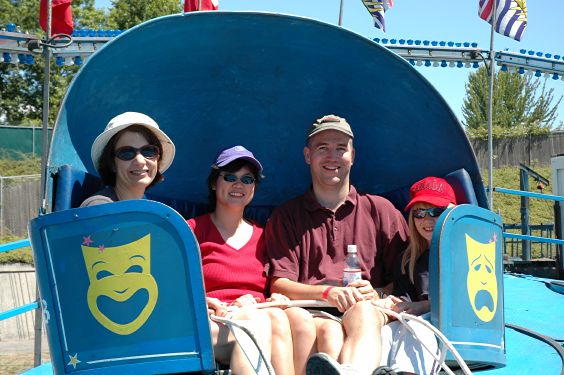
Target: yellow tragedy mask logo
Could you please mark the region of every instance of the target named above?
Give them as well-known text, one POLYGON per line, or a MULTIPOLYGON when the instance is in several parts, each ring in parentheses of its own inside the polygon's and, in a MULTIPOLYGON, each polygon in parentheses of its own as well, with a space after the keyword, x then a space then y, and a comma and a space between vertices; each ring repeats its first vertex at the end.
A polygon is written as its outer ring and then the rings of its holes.
POLYGON ((479 319, 485 322, 491 321, 496 313, 498 296, 497 280, 495 272, 496 268, 496 254, 495 256, 496 245, 495 240, 486 244, 478 242, 466 234, 466 241, 469 270, 467 278, 467 289, 469 298, 472 308, 479 319))
POLYGON ((158 285, 151 274, 150 261, 150 234, 125 245, 107 248, 102 245, 97 247, 82 246, 83 255, 90 283, 87 294, 88 307, 97 321, 103 326, 114 333, 122 335, 128 335, 138 330, 147 320, 153 311, 158 297, 158 285), (141 289, 147 290, 148 296, 147 303, 133 320, 127 323, 118 323, 112 320, 99 309, 98 298, 104 295, 117 303, 123 303, 127 301, 141 289))

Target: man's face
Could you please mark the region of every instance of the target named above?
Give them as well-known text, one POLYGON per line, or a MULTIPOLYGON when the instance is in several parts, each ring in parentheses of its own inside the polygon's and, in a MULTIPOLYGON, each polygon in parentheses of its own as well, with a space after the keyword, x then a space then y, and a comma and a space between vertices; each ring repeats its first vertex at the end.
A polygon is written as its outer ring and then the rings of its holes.
POLYGON ((349 177, 351 166, 353 165, 355 152, 352 143, 352 138, 344 133, 334 130, 325 130, 311 137, 308 144, 304 149, 304 155, 306 163, 310 165, 311 175, 314 186, 338 186, 349 183, 349 177))

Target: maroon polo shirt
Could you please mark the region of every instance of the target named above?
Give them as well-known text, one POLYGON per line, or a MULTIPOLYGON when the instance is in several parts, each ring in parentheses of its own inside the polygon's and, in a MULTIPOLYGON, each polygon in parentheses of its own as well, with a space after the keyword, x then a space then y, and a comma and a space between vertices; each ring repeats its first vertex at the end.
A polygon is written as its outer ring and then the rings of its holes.
POLYGON ((271 263, 270 276, 312 285, 319 284, 341 285, 347 246, 351 244, 357 245, 363 279, 370 280, 374 288, 386 285, 392 281, 394 260, 407 246, 408 232, 406 223, 400 212, 386 199, 378 196, 357 192, 355 188, 351 185, 345 202, 334 212, 320 205, 317 201, 311 189, 303 195, 287 202, 275 209, 266 226, 265 235, 267 250, 271 263))

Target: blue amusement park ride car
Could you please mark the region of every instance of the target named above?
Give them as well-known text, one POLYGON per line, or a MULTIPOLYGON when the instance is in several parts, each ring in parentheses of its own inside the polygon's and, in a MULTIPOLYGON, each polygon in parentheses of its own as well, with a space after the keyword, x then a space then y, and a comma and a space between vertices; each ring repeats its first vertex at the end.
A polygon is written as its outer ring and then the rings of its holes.
POLYGON ((332 113, 345 117, 354 129, 356 156, 351 179, 359 190, 385 196, 401 211, 407 202, 409 185, 427 175, 442 176, 451 182, 461 205, 442 214, 434 234, 431 255, 431 280, 432 322, 450 340, 470 367, 511 374, 542 368, 561 368, 559 351, 542 341, 505 328, 506 321, 532 328, 547 336, 562 338, 564 327, 556 321, 564 310, 564 297, 544 287, 544 283, 503 275, 501 218, 488 210, 484 186, 473 150, 458 120, 436 89, 405 60, 371 41, 346 29, 311 19, 268 13, 219 11, 173 15, 152 20, 124 32, 91 56, 75 77, 62 104, 53 133, 46 180, 48 210, 29 224, 52 362, 45 370, 63 374, 215 372, 198 246, 184 219, 206 212, 209 162, 219 148, 243 143, 263 162, 266 176, 247 211, 248 216, 264 223, 275 206, 307 190, 311 176, 302 156, 306 129, 315 118, 332 113), (177 146, 175 161, 165 175, 166 180, 148 191, 149 200, 124 202, 77 209, 82 200, 102 187, 89 153, 93 141, 113 116, 126 111, 144 112, 156 120, 177 146), (544 299, 543 324, 521 312, 522 305, 532 314, 542 309, 537 301, 515 299, 518 290, 524 293, 526 280, 534 284, 533 295, 544 299), (106 262, 110 276, 105 280, 90 271, 96 262, 106 262), (522 354, 523 350, 543 355, 542 363, 522 354), (130 263, 131 257, 143 258, 143 265, 130 263), (126 273, 133 266, 134 275, 126 273))

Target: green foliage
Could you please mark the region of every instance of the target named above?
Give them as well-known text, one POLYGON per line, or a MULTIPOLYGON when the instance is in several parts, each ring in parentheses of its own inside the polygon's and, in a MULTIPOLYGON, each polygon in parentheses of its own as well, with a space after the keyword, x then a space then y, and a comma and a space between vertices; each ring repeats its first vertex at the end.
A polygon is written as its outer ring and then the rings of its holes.
POLYGON ((25 155, 23 154, 16 160, 9 158, 3 158, 3 155, 0 154, 0 175, 5 176, 14 176, 25 175, 38 174, 40 173, 41 161, 40 157, 29 155, 25 155))
MULTIPOLYGON (((29 264, 33 264, 33 261, 30 247, 26 247, 24 248, 0 253, 0 264, 21 263, 29 264)), ((9 235, 0 236, 0 244, 3 244, 16 241, 23 239, 15 236, 9 235)))
MULTIPOLYGON (((522 197, 515 195, 511 195, 499 193, 494 193, 494 211, 498 212, 501 216, 504 224, 521 224, 520 202, 522 197)), ((554 223, 554 201, 535 198, 529 198, 529 222, 531 225, 540 224, 549 224, 554 223)), ((504 167, 493 170, 493 176, 494 186, 518 190, 520 176, 518 167, 504 167)), ((533 169, 546 178, 551 179, 551 171, 549 167, 533 167, 533 169)), ((539 258, 541 255, 541 247, 540 243, 532 243, 531 250, 533 258, 539 258)), ((533 179, 529 177, 529 191, 535 192, 539 192, 533 179)), ((552 186, 548 184, 542 192, 546 194, 552 194, 552 186)), ((485 180, 483 184, 487 185, 487 173, 481 172, 485 180)), ((521 234, 521 230, 508 230, 509 232, 521 234)), ((540 233, 536 232, 531 235, 540 235, 540 233)))
MULTIPOLYGON (((0 64, 0 115, 9 125, 24 125, 38 124, 42 122, 43 89, 44 73, 44 57, 40 54, 35 54, 36 65, 0 64)), ((0 0, 0 24, 15 23, 22 31, 26 31, 41 37, 44 35, 39 26, 39 1, 33 0, 24 0, 18 1, 0 0)), ((50 86, 50 102, 49 125, 54 123, 65 92, 72 78, 79 68, 75 66, 57 67, 52 59, 51 65, 50 86)), ((106 27, 105 12, 94 7, 94 0, 75 0, 72 4, 74 25, 78 28, 86 27, 91 28, 106 27)))
MULTIPOLYGON (((492 135, 493 139, 514 138, 533 136, 545 136, 551 133, 551 128, 534 126, 527 127, 526 125, 520 124, 510 128, 501 127, 494 125, 492 129, 492 135)), ((473 129, 467 129, 468 138, 479 140, 488 140, 488 130, 487 126, 473 129)))
MULTIPOLYGON (((541 135, 548 134, 553 126, 557 116, 557 108, 563 97, 554 102, 554 89, 547 90, 543 83, 542 87, 540 79, 522 75, 498 71, 494 77, 493 114, 492 132, 495 138, 524 136, 525 135, 541 135)), ((464 119, 464 123, 471 138, 486 139, 487 135, 489 86, 488 82, 489 76, 485 67, 482 67, 470 75, 468 84, 466 85, 467 95, 464 101, 462 110, 464 119)))
POLYGON ((119 29, 128 29, 142 22, 157 17, 181 12, 181 3, 177 0, 147 0, 143 1, 135 0, 112 0, 113 7, 110 12, 109 21, 111 27, 119 29))
MULTIPOLYGON (((499 212, 503 219, 504 223, 509 224, 521 223, 520 205, 521 198, 518 196, 499 193, 494 193, 494 211, 499 212)), ((549 200, 529 198, 530 209, 529 220, 531 224, 545 224, 554 222, 553 201, 549 200)), ((520 176, 518 167, 505 167, 493 169, 493 176, 494 186, 518 190, 519 186, 520 176)), ((533 169, 541 175, 551 180, 551 171, 549 167, 533 167, 533 169)), ((531 177, 529 180, 529 190, 535 192, 541 192, 536 188, 536 184, 531 177)), ((552 194, 552 186, 548 185, 543 189, 543 193, 548 194, 552 194)), ((484 184, 488 184, 488 174, 483 172, 484 184)))

